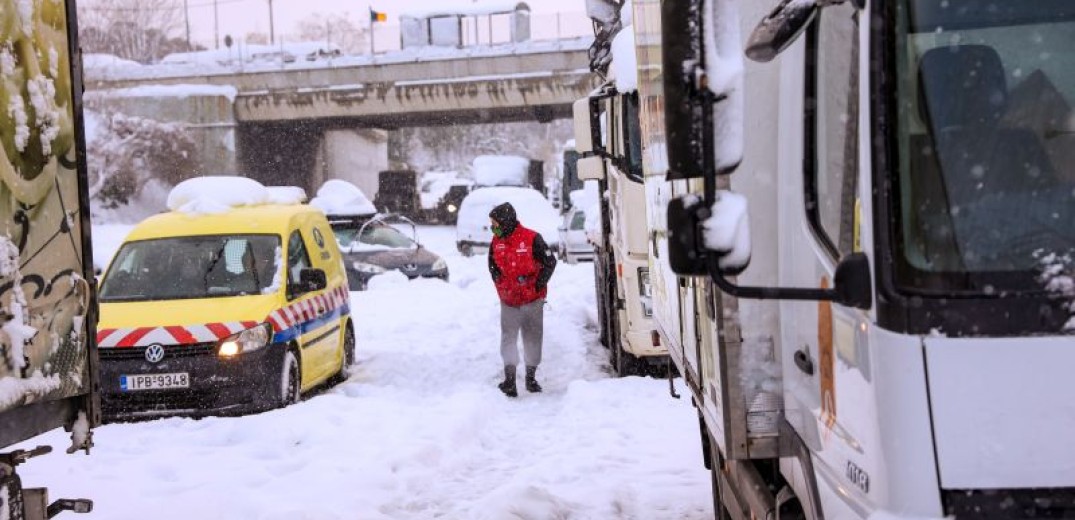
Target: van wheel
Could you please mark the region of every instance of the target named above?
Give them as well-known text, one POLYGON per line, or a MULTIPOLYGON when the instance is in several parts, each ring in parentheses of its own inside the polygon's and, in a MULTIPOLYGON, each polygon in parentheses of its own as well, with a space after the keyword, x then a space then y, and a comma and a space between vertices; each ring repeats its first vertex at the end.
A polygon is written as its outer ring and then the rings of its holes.
POLYGON ((355 362, 355 354, 356 342, 352 324, 349 320, 345 328, 344 342, 344 359, 345 367, 351 367, 355 362))
POLYGON ((352 325, 350 321, 348 321, 345 328, 343 340, 343 361, 338 372, 329 379, 329 384, 333 386, 344 382, 347 378, 347 371, 355 362, 355 338, 352 325))
POLYGON ((301 392, 301 374, 299 362, 296 356, 293 348, 289 348, 284 355, 277 396, 279 407, 284 407, 298 402, 301 392))

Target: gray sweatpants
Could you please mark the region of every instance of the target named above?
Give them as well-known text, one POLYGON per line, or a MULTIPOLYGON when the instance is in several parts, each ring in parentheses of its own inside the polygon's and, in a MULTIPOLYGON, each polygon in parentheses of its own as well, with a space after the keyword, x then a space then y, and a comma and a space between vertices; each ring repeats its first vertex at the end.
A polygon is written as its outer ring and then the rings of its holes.
POLYGON ((537 366, 541 363, 543 332, 543 310, 544 300, 540 299, 531 303, 518 307, 512 307, 501 303, 501 354, 505 366, 518 366, 519 358, 517 342, 521 332, 524 348, 524 358, 526 366, 537 366))

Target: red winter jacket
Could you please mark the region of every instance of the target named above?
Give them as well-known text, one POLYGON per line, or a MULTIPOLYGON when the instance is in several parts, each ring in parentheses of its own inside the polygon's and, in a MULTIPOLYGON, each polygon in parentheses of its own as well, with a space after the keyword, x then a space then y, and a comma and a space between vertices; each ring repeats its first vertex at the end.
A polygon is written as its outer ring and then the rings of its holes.
POLYGON ((498 295, 505 305, 516 307, 524 305, 546 297, 547 293, 546 285, 557 262, 539 234, 532 230, 517 224, 506 237, 494 236, 490 248, 489 257, 490 271, 493 276, 498 295))

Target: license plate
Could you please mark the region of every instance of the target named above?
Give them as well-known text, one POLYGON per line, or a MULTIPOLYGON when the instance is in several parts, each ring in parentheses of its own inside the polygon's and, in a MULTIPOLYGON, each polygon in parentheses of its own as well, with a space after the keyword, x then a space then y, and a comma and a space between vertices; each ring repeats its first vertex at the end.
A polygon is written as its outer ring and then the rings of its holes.
POLYGON ((120 378, 120 386, 123 391, 151 390, 163 389, 190 388, 189 373, 163 373, 158 374, 122 375, 120 378))

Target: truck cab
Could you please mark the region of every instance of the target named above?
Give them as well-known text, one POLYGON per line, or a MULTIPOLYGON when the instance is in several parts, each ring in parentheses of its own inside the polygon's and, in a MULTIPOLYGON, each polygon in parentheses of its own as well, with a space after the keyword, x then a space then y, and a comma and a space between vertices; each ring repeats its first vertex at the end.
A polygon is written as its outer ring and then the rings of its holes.
POLYGON ((632 91, 620 92, 613 78, 592 95, 575 103, 576 146, 580 155, 577 165, 580 180, 598 183, 597 207, 600 211, 600 234, 594 242, 595 279, 602 341, 610 350, 613 369, 619 375, 645 373, 656 367, 663 367, 668 363, 667 352, 659 340, 652 320, 653 310, 650 285, 649 230, 645 212, 639 210, 645 203, 638 115, 638 94, 632 91))
POLYGON ((923 0, 750 3, 731 0, 640 0, 633 3, 638 75, 655 324, 698 409, 706 464, 713 472, 717 517, 873 518, 890 516, 1015 518, 1070 517, 1075 506, 1075 456, 1067 435, 1075 415, 1069 398, 1075 390, 1066 368, 1075 361, 1072 252, 1075 246, 1071 102, 1075 97, 1070 53, 1060 52, 1075 21, 1075 6, 1055 1, 997 5, 966 0, 923 0))

